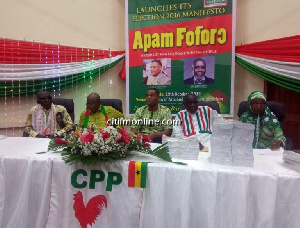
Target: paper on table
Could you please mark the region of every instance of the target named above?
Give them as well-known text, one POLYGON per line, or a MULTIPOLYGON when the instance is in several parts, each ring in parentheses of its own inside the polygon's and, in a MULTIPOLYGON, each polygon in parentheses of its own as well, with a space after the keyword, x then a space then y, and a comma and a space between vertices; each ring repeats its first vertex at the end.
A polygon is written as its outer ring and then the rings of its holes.
POLYGON ((22 156, 25 154, 30 155, 34 155, 37 153, 42 152, 46 152, 48 149, 48 147, 50 139, 48 138, 43 138, 23 137, 8 137, 4 140, 0 140, 0 146, 1 150, 0 151, 0 155, 5 154, 9 155, 11 157, 17 157, 22 156))
POLYGON ((281 146, 279 150, 275 150, 273 151, 270 149, 261 149, 257 150, 257 154, 262 155, 275 155, 282 154, 284 150, 281 146))
POLYGON ((3 139, 7 138, 7 136, 5 135, 0 135, 0 140, 3 139))

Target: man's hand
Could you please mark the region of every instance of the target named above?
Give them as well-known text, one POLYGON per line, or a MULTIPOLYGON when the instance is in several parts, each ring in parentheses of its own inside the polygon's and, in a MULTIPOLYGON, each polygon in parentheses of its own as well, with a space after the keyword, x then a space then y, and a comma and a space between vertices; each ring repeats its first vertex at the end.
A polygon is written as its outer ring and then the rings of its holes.
POLYGON ((283 144, 282 141, 276 141, 272 143, 270 149, 273 150, 279 150, 281 146, 282 148, 283 144))
POLYGON ((146 134, 139 132, 138 132, 137 136, 139 136, 143 137, 145 134, 146 136, 146 134))
POLYGON ((144 134, 140 132, 136 129, 135 128, 131 128, 131 130, 135 135, 139 136, 143 136, 144 134))
POLYGON ((157 133, 150 133, 149 136, 151 139, 152 140, 158 137, 159 137, 161 136, 157 135, 157 133))
POLYGON ((55 135, 46 135, 45 138, 55 138, 55 135))
POLYGON ((46 137, 40 134, 38 134, 34 137, 39 138, 44 138, 46 137))

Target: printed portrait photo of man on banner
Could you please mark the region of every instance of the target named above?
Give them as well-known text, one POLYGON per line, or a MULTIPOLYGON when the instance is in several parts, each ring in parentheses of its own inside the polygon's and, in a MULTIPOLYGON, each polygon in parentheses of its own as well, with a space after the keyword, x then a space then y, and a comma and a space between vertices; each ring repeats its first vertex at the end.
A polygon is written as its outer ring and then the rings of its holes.
POLYGON ((180 111, 184 95, 191 93, 196 95, 199 101, 213 101, 218 102, 222 116, 232 116, 233 112, 234 82, 235 13, 235 0, 227 0, 214 1, 210 0, 193 0, 189 2, 175 1, 169 4, 161 0, 142 1, 138 0, 127 0, 126 25, 126 56, 127 66, 126 96, 127 114, 134 114, 137 109, 144 105, 144 95, 150 86, 157 88, 160 92, 160 103, 169 108, 173 115, 180 111))
POLYGON ((169 58, 163 58, 165 59, 161 59, 143 60, 143 66, 145 66, 145 69, 143 69, 143 78, 144 84, 149 85, 170 85, 171 83, 171 59, 169 58))
POLYGON ((196 58, 186 58, 184 61, 184 74, 185 78, 184 80, 184 84, 213 84, 214 82, 214 68, 215 66, 214 61, 215 57, 213 56, 208 56, 210 57, 196 58))

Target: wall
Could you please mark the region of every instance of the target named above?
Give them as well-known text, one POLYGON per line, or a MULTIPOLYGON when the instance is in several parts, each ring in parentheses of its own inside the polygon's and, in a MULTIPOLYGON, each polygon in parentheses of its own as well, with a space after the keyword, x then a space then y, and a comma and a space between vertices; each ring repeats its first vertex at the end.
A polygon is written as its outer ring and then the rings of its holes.
MULTIPOLYGON (((9 1, 0 1, 1 16, 0 17, 0 36, 6 38, 45 42, 78 47, 118 50, 125 50, 125 4, 124 0, 111 0, 107 1, 91 0, 65 0, 61 1, 57 0, 48 1, 38 0, 13 0, 9 1)), ((99 93, 102 98, 116 98, 121 99, 125 105, 125 81, 119 78, 118 74, 122 67, 122 61, 111 69, 92 81, 60 92, 52 95, 69 98, 73 98, 75 103, 75 122, 78 122, 81 111, 85 109, 86 95, 93 91, 99 93), (112 79, 112 85, 109 83, 112 79)), ((4 98, 0 98, 0 134, 4 134, 12 136, 20 136, 24 130, 16 128, 24 125, 27 114, 30 108, 36 104, 36 97, 7 97, 6 102, 4 98)))
MULTIPOLYGON (((41 0, 12 0, 8 1, 0 1, 0 26, 1 36, 6 38, 32 40, 51 43, 59 43, 63 45, 92 48, 119 50, 125 50, 125 0, 62 0, 45 1, 41 0)), ((294 0, 285 1, 279 0, 237 0, 236 41, 236 45, 244 44, 300 34, 299 19, 300 0, 294 0)), ((125 111, 125 82, 117 77, 122 66, 122 62, 91 82, 55 94, 56 96, 73 97, 75 104, 75 118, 77 123, 80 112, 85 108, 86 95, 93 91, 100 93, 102 98, 117 98, 122 99, 125 111), (108 83, 111 79, 113 84, 108 83)), ((27 112, 35 103, 35 97, 28 97, 20 98, 6 98, 0 98, 0 134, 20 136, 22 130, 15 128, 24 124, 27 112)), ((250 92, 254 90, 263 90, 264 81, 236 64, 235 75, 235 109, 234 113, 236 119, 237 108, 240 101, 245 100, 250 92)))
MULTIPOLYGON (((284 1, 278 0, 237 0, 237 9, 236 32, 236 46, 244 44, 291 36, 300 34, 300 29, 299 25, 300 17, 299 13, 300 7, 300 0, 294 0, 284 1)), ((238 105, 241 101, 246 100, 249 94, 254 90, 259 90, 263 91, 264 87, 264 80, 258 77, 236 64, 235 79, 235 109, 234 113, 236 119, 236 114, 238 109, 238 105)))

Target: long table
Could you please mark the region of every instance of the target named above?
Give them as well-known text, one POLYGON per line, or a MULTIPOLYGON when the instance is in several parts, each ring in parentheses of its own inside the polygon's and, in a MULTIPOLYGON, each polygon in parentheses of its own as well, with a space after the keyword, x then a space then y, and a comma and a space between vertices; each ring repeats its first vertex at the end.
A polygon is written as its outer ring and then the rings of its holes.
POLYGON ((80 164, 70 165, 65 164, 58 153, 38 153, 46 151, 49 139, 9 137, 0 141, 0 227, 87 227, 159 227, 257 227, 270 228, 279 227, 298 228, 300 223, 300 173, 286 167, 282 159, 282 152, 272 152, 268 150, 254 150, 254 167, 225 166, 210 163, 205 157, 197 161, 186 161, 188 165, 178 165, 162 161, 157 158, 139 153, 135 153, 126 159, 103 163, 95 166, 85 166, 80 164), (128 187, 128 166, 129 160, 152 162, 148 166, 147 185, 145 189, 128 187), (97 207, 94 211, 90 208, 97 207))

